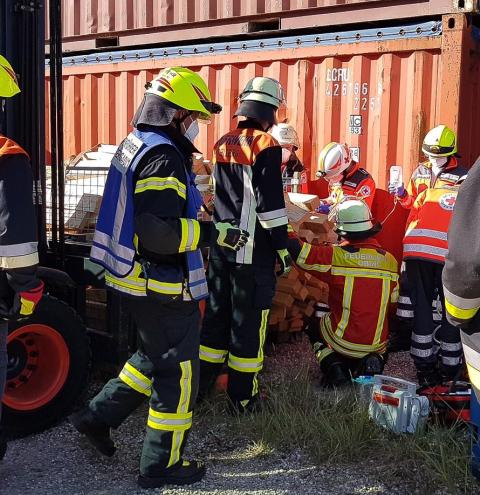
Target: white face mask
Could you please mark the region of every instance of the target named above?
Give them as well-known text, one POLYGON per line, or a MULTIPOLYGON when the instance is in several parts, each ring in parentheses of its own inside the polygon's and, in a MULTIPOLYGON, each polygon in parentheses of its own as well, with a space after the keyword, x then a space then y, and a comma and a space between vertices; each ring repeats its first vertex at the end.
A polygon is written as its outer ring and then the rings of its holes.
POLYGON ((429 160, 432 165, 432 170, 435 174, 436 175, 443 169, 449 159, 446 157, 429 157, 429 160))
POLYGON ((199 125, 197 120, 194 120, 185 132, 184 135, 189 141, 193 143, 199 133, 199 125))
POLYGON ((286 164, 289 160, 292 154, 292 153, 289 149, 283 148, 282 149, 282 164, 286 164))

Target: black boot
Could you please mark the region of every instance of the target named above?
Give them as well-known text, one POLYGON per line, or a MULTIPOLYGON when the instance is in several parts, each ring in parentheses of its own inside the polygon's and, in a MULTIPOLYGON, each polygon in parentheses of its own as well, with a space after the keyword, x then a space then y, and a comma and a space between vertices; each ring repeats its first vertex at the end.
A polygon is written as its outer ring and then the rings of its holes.
POLYGON ((206 472, 206 468, 203 463, 196 461, 181 461, 177 466, 165 470, 165 474, 153 477, 142 475, 138 476, 138 485, 141 487, 146 489, 163 487, 165 485, 189 485, 200 481, 204 476, 206 472))
POLYGON ((312 346, 313 346, 321 340, 320 329, 320 319, 315 316, 311 316, 303 326, 302 330, 308 337, 312 346))
POLYGON ((326 387, 331 388, 339 388, 344 387, 351 384, 351 378, 340 362, 332 362, 325 371, 324 377, 325 379, 324 383, 326 387))
POLYGON ((359 364, 355 373, 359 376, 364 375, 369 376, 373 376, 379 374, 383 372, 385 362, 383 356, 379 354, 375 353, 370 353, 360 360, 359 364))
POLYGON ((0 461, 3 460, 7 450, 7 441, 4 433, 0 428, 0 461))
POLYGON ((430 369, 417 370, 417 377, 419 384, 419 388, 426 387, 430 387, 435 386, 441 384, 443 380, 439 372, 434 368, 430 369))
POLYGON ((93 446, 102 454, 108 457, 110 457, 114 455, 116 449, 113 441, 110 436, 110 428, 107 424, 96 418, 94 414, 89 407, 86 407, 78 412, 71 415, 70 420, 72 424, 80 433, 85 435, 93 446))

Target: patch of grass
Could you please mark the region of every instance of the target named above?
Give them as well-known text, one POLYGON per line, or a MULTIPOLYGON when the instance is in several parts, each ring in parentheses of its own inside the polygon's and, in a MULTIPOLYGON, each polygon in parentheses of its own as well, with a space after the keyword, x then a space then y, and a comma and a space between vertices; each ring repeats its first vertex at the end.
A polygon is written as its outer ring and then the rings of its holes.
MULTIPOLYGON (((459 425, 449 428, 433 425, 424 432, 414 435, 394 435, 377 426, 369 419, 367 408, 357 399, 352 391, 342 392, 319 391, 311 384, 307 366, 276 378, 274 383, 265 384, 267 398, 263 410, 258 414, 231 418, 231 434, 248 438, 253 444, 253 449, 266 455, 271 448, 287 451, 300 448, 310 455, 314 462, 321 464, 327 462, 361 464, 370 461, 371 468, 379 471, 382 477, 404 482, 408 480, 412 485, 421 486, 424 494, 441 491, 453 494, 469 494, 480 493, 480 487, 469 474, 469 438, 464 426, 459 425)), ((200 416, 223 415, 225 400, 221 399, 202 408, 200 416)))

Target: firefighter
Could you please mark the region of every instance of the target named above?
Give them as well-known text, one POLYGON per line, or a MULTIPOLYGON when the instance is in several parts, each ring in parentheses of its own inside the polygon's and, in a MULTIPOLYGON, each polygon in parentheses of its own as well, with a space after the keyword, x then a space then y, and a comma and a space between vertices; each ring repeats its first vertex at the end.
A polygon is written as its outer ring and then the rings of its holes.
POLYGON ((329 194, 328 198, 321 200, 321 204, 317 210, 318 212, 326 214, 330 212, 331 206, 337 204, 343 197, 352 196, 357 197, 364 200, 369 208, 372 208, 376 187, 375 183, 371 175, 355 161, 348 145, 335 142, 332 142, 323 148, 319 156, 317 176, 322 177, 329 183, 329 194))
POLYGON ((307 181, 305 168, 298 157, 296 153, 300 146, 299 139, 297 133, 292 125, 285 123, 280 123, 272 127, 270 133, 275 138, 282 148, 282 178, 284 186, 284 190, 288 192, 303 192, 307 181))
POLYGON ((88 406, 71 418, 73 424, 103 455, 112 456, 116 450, 109 429, 118 427, 147 397, 150 405, 140 467, 139 485, 145 488, 158 487, 167 484, 189 484, 201 480, 206 470, 201 462, 183 460, 183 450, 192 422, 192 410, 198 389, 199 351, 199 301, 207 296, 207 286, 202 258, 199 247, 213 241, 227 249, 239 249, 247 241, 241 230, 224 222, 214 226, 197 222, 197 214, 202 202, 191 172, 193 152, 197 152, 193 142, 198 132, 198 119, 208 121, 213 113, 218 113, 222 107, 212 102, 208 87, 199 75, 184 67, 165 68, 152 82, 147 83, 144 98, 133 119, 134 131, 122 141, 111 163, 90 257, 107 270, 106 283, 112 289, 123 295, 123 303, 135 323, 139 339, 138 351, 126 362, 118 377, 110 380, 88 406))
POLYGON ((414 360, 420 385, 434 385, 455 377, 460 367, 462 354, 459 331, 447 322, 445 312, 443 312, 441 325, 434 331, 436 325, 432 316, 432 302, 436 289, 439 293, 442 307, 445 308, 441 277, 448 245, 447 234, 460 182, 465 178, 466 170, 458 164, 456 157, 457 146, 455 133, 445 125, 440 125, 429 131, 423 140, 422 150, 428 159, 415 170, 406 189, 403 185, 389 188, 390 192, 395 194, 402 206, 411 210, 404 240, 404 257, 410 293, 414 311, 414 324, 411 341, 411 354, 414 360))
MULTIPOLYGON (((445 296, 445 307, 448 321, 457 328, 461 329, 461 335, 465 360, 470 380, 478 400, 480 400, 480 253, 480 197, 478 193, 478 189, 480 182, 480 160, 474 164, 459 192, 448 233, 449 245, 443 272, 443 288, 445 296)), ((480 480, 480 463, 478 441, 478 436, 472 446, 472 474, 480 480)), ((478 432, 480 424, 474 424, 478 432)), ((472 422, 477 418, 472 413, 472 422)))
POLYGON ((258 374, 263 367, 264 347, 270 309, 275 288, 275 262, 280 262, 280 274, 290 271, 291 260, 287 250, 287 219, 283 193, 281 169, 282 149, 268 131, 276 122, 276 111, 285 100, 280 82, 266 77, 256 77, 249 81, 240 96, 236 116, 245 118, 237 127, 222 137, 214 146, 215 205, 213 219, 215 223, 233 220, 250 233, 247 245, 235 254, 215 245, 210 252, 208 275, 210 294, 202 327, 200 353, 201 367, 200 398, 207 394, 227 359, 228 383, 227 392, 234 412, 250 412, 258 409, 258 374))
MULTIPOLYGON (((31 315, 43 294, 43 283, 37 277, 38 254, 37 227, 33 201, 33 177, 28 154, 15 142, 2 134, 4 99, 12 97, 21 92, 15 74, 10 64, 4 57, 0 56, 0 223, 0 260, 1 264, 0 279, 0 416, 7 369, 7 342, 8 322, 22 319, 31 315)), ((0 460, 4 457, 6 449, 6 441, 0 430, 0 460)))
POLYGON ((307 332, 323 373, 324 385, 328 387, 339 387, 350 383, 351 376, 379 374, 383 371, 388 335, 388 313, 393 310, 398 298, 398 265, 394 256, 382 249, 374 237, 381 229, 381 225, 373 220, 370 210, 364 201, 356 199, 345 199, 332 208, 331 217, 334 222, 334 229, 341 239, 339 244, 312 245, 299 240, 291 229, 288 250, 298 267, 309 272, 329 285, 328 303, 331 311, 321 318, 319 327, 311 326, 307 332))

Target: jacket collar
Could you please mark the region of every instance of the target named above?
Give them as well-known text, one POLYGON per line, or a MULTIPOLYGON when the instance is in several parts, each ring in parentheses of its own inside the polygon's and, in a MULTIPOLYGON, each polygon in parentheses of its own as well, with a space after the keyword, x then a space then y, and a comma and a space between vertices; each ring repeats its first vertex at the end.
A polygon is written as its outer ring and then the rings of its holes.
POLYGON ((261 125, 256 121, 252 119, 247 119, 243 121, 239 121, 237 127, 239 129, 253 129, 263 131, 263 129, 261 125))
POLYGON ((194 153, 200 153, 196 147, 175 128, 172 126, 154 126, 146 124, 139 124, 137 128, 141 131, 154 132, 158 133, 159 131, 167 135, 176 145, 185 157, 185 158, 189 157, 194 153))
POLYGON ((360 164, 355 162, 353 162, 355 163, 348 168, 346 169, 343 181, 344 181, 352 176, 357 172, 360 167, 360 164))
POLYGON ((5 136, 0 135, 0 158, 5 155, 23 154, 28 157, 27 152, 15 142, 5 136))

